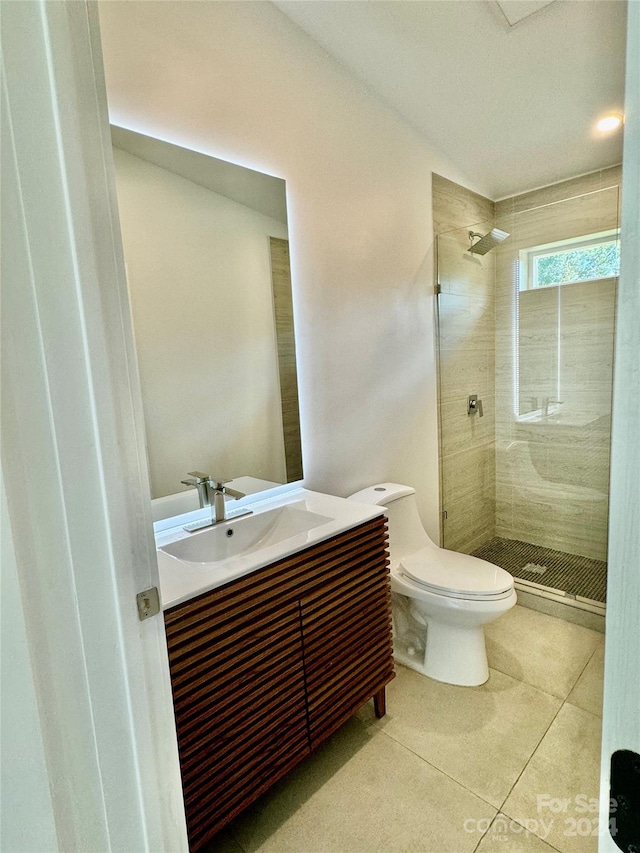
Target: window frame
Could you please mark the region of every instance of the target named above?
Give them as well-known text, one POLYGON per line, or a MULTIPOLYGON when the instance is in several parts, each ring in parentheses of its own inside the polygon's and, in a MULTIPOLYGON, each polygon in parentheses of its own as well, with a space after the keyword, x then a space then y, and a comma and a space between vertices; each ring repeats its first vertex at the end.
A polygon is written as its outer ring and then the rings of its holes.
POLYGON ((603 243, 620 242, 620 228, 615 228, 574 238, 528 247, 519 251, 520 271, 519 290, 540 290, 551 287, 558 287, 571 284, 615 278, 617 276, 598 276, 591 278, 580 278, 548 285, 535 286, 536 274, 536 262, 541 258, 567 251, 571 251, 598 245, 603 243))

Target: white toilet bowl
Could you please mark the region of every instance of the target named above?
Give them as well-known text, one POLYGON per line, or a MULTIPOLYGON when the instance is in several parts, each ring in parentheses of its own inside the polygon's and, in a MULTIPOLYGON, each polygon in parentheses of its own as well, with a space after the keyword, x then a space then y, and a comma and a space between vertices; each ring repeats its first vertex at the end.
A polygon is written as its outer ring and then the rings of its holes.
POLYGON ((414 489, 399 484, 383 483, 360 491, 350 496, 351 500, 384 506, 389 524, 390 566, 394 631, 394 655, 398 661, 438 681, 465 686, 474 686, 484 683, 489 675, 483 630, 484 625, 496 619, 516 604, 517 599, 512 576, 502 569, 478 558, 440 548, 431 541, 423 527, 418 513, 414 489))

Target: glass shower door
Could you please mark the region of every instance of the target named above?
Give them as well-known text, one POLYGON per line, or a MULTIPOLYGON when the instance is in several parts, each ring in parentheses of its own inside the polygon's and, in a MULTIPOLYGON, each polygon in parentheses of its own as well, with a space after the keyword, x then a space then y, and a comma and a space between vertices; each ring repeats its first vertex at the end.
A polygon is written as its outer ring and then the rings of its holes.
POLYGON ((491 560, 514 574, 520 588, 580 602, 583 607, 601 613, 605 598, 611 405, 617 277, 619 186, 615 183, 571 198, 528 205, 517 198, 499 206, 497 219, 438 235, 440 436, 444 546, 491 560), (496 225, 511 236, 493 251, 477 259, 468 252, 470 230, 485 233, 496 225), (468 409, 471 394, 482 400, 482 408, 468 409))

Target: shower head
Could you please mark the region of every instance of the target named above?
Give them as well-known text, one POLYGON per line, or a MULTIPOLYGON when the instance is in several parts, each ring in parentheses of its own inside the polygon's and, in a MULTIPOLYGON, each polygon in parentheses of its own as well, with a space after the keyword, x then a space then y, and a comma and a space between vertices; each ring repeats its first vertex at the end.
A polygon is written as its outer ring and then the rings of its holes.
POLYGON ((494 227, 488 234, 484 235, 469 230, 470 247, 469 252, 481 255, 486 254, 510 236, 510 234, 494 227), (480 239, 475 243, 472 242, 476 237, 480 239))

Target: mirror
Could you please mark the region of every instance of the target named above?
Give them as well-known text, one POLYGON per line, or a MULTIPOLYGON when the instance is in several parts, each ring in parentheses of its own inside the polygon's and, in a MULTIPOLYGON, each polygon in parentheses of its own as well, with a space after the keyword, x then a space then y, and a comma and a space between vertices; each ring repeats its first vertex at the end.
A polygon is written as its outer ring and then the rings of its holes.
POLYGON ((288 242, 285 181, 125 129, 112 127, 118 203, 144 409, 152 499, 174 494, 187 488, 180 481, 197 469, 221 479, 239 479, 253 484, 252 491, 302 479, 302 466, 288 242))

